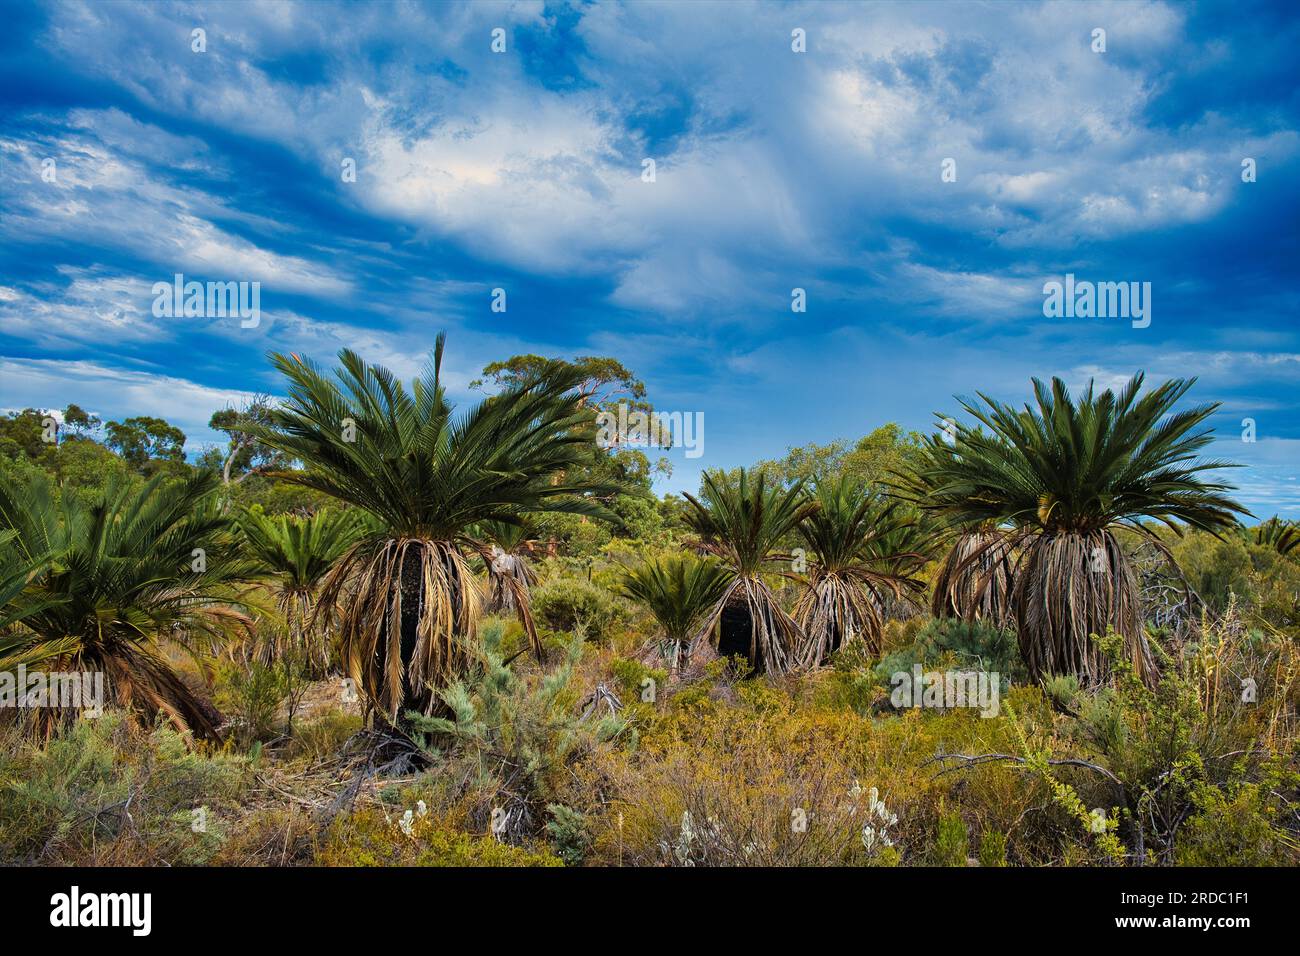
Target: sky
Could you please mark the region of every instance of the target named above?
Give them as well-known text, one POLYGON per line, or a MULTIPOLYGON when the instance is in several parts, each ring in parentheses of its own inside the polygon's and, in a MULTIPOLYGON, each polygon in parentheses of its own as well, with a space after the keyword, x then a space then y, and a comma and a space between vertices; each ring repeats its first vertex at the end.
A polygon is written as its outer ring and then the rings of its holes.
POLYGON ((812 442, 854 439, 889 421, 926 432, 976 391, 1016 404, 1029 400, 1031 376, 1112 388, 1141 369, 1150 381, 1198 376, 1186 403, 1219 403, 1211 455, 1244 465, 1227 475, 1255 515, 1300 517, 1300 240, 1300 7, 1292 3, 504 3, 3 3, 0 37, 0 410, 81 406, 106 418, 159 415, 185 430, 192 455, 221 438, 206 427, 213 410, 283 390, 266 353, 290 350, 328 364, 347 347, 409 379, 422 367, 439 329, 449 333, 444 369, 453 397, 468 402, 484 364, 519 353, 614 356, 639 375, 658 409, 704 415, 698 458, 674 448, 660 491, 694 490, 701 469, 748 464, 812 442), (1149 325, 1121 317, 1046 316, 1044 283, 1076 281, 1150 283, 1149 325), (260 311, 255 327, 235 316, 158 314, 154 285, 179 273, 186 281, 258 283, 260 311))

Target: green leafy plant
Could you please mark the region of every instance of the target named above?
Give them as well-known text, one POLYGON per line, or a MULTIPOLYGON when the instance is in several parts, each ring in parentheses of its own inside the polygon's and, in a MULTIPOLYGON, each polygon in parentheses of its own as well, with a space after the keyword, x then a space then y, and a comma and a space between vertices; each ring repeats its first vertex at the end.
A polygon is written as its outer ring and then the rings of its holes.
POLYGON ((622 593, 630 599, 642 602, 649 608, 660 629, 664 657, 668 663, 670 676, 686 665, 690 642, 699 633, 702 623, 715 608, 732 581, 734 575, 715 559, 686 554, 653 559, 627 571, 622 582, 622 593))
POLYGON ((444 718, 413 713, 409 714, 418 742, 436 757, 464 761, 482 798, 477 808, 479 824, 492 827, 497 836, 519 842, 543 829, 546 805, 563 802, 563 788, 572 764, 621 733, 627 726, 622 719, 607 714, 585 722, 577 712, 577 695, 571 687, 574 670, 584 651, 581 636, 571 641, 565 660, 551 672, 523 679, 503 661, 498 650, 502 629, 495 623, 484 628, 484 653, 481 668, 467 679, 453 681, 440 694, 452 716, 444 718))
POLYGON ((923 591, 925 583, 913 575, 926 562, 920 539, 909 533, 917 527, 900 502, 887 500, 882 493, 870 493, 864 483, 844 477, 817 482, 812 499, 817 507, 806 514, 797 528, 812 557, 806 584, 793 613, 806 638, 800 662, 813 667, 842 645, 862 640, 872 654, 879 654, 885 614, 890 600, 896 601, 923 591))
POLYGON ((997 529, 985 546, 1017 553, 1011 607, 1025 661, 1034 679, 1069 672, 1088 684, 1104 680, 1108 663, 1090 636, 1112 628, 1124 637, 1127 656, 1149 681, 1155 666, 1141 622, 1134 571, 1114 532, 1122 526, 1168 552, 1144 521, 1161 522, 1179 534, 1184 525, 1209 531, 1228 529, 1245 510, 1226 495, 1229 485, 1205 480, 1202 474, 1223 464, 1196 460, 1196 453, 1211 443, 1210 429, 1200 427, 1219 406, 1212 403, 1173 413, 1173 406, 1186 395, 1195 380, 1171 380, 1139 397, 1143 376, 1139 373, 1117 392, 1094 393, 1091 384, 1076 403, 1060 378, 1048 386, 1034 379, 1036 405, 1017 410, 981 394, 983 405, 961 402, 978 426, 954 423, 950 440, 933 435, 910 486, 917 504, 957 528, 997 529))
MULTIPOLYGON (((29 568, 29 581, 19 590, 9 577, 8 601, 2 613, 17 625, 0 634, 0 669, 39 664, 48 671, 102 672, 109 701, 151 720, 157 715, 201 736, 215 737, 220 715, 176 674, 159 646, 169 639, 198 652, 198 638, 221 639, 230 626, 246 624, 233 588, 253 578, 253 567, 240 557, 230 523, 214 506, 215 476, 203 472, 170 481, 160 474, 144 483, 112 481, 95 497, 61 496, 57 501, 49 479, 38 473, 23 481, 0 477, 0 541, 0 567, 29 568)), ((32 723, 47 735, 76 715, 72 708, 52 707, 33 711, 32 723)))
POLYGON ((750 635, 749 660, 751 667, 779 675, 795 667, 804 636, 798 624, 788 615, 762 577, 763 571, 774 571, 776 562, 785 562, 788 569, 790 556, 777 550, 781 543, 817 506, 806 500, 800 481, 788 488, 768 485, 764 474, 749 475, 741 468, 734 482, 721 473, 705 472, 701 478, 701 498, 684 495, 691 508, 685 520, 701 539, 701 547, 721 560, 735 575, 701 626, 701 635, 709 632, 723 615, 725 609, 733 607, 744 613, 750 635))
POLYGON ((461 549, 484 550, 471 529, 490 520, 516 525, 524 514, 554 511, 598 517, 609 515, 590 495, 614 493, 616 484, 570 476, 588 459, 594 440, 594 412, 582 407, 580 371, 562 363, 548 363, 459 415, 447 399, 441 373, 445 335, 439 334, 430 364, 409 390, 385 368, 366 363, 354 352, 345 349, 332 379, 298 356, 274 355, 272 361, 289 383, 286 403, 269 413, 267 424, 248 426, 251 435, 303 465, 303 470, 275 472, 275 477, 315 489, 374 515, 381 529, 363 537, 341 557, 323 583, 321 602, 341 602, 341 651, 347 671, 364 689, 372 706, 392 722, 409 709, 431 714, 439 699, 438 690, 465 672, 478 653, 475 636, 482 597, 461 549))
MULTIPOLYGON (((364 524, 355 512, 320 511, 308 516, 287 515, 267 516, 255 509, 245 512, 239 519, 245 546, 263 571, 274 583, 277 608, 285 621, 285 630, 294 655, 302 661, 310 677, 319 679, 329 672, 331 660, 328 632, 335 619, 336 608, 320 609, 316 603, 321 583, 335 562, 343 556, 364 531, 364 524)), ((285 651, 276 640, 263 640, 261 650, 263 662, 270 663, 279 659, 285 651)), ((278 635, 278 629, 270 629, 267 634, 278 635)))

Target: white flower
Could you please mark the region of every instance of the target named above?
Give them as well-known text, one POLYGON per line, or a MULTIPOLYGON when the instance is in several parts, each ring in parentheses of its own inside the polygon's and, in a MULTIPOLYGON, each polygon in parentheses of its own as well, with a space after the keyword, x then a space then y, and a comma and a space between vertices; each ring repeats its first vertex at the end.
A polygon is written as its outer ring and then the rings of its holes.
POLYGON ((406 810, 399 822, 399 826, 403 833, 408 836, 413 836, 413 814, 411 810, 406 810))
POLYGON ((417 815, 422 818, 428 815, 428 809, 426 804, 422 799, 417 802, 417 815))

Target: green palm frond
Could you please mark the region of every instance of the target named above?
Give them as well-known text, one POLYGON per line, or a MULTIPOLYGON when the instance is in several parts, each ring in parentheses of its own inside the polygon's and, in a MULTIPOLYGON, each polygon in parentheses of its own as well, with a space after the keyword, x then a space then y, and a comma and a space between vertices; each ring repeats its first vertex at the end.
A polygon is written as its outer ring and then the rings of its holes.
POLYGON ((277 473, 276 477, 316 489, 373 515, 381 530, 363 537, 338 560, 322 585, 321 602, 332 603, 348 594, 339 626, 345 667, 360 682, 372 703, 394 721, 407 710, 429 711, 439 705, 437 691, 459 675, 478 654, 475 626, 483 599, 461 549, 483 555, 487 546, 475 537, 475 528, 491 521, 517 526, 530 513, 561 512, 618 521, 599 500, 623 490, 620 484, 581 478, 595 439, 595 411, 583 405, 579 368, 555 361, 461 412, 448 401, 440 370, 446 336, 439 334, 431 361, 409 389, 385 368, 367 363, 349 349, 339 353, 340 366, 329 375, 297 356, 274 355, 272 361, 288 380, 287 399, 256 432, 261 441, 302 465, 302 469, 277 473))
POLYGON ((923 459, 910 486, 917 504, 957 525, 987 524, 1087 532, 1123 523, 1139 529, 1142 519, 1161 521, 1177 531, 1180 523, 1215 533, 1232 525, 1245 510, 1227 495, 1230 485, 1205 479, 1205 472, 1229 466, 1226 462, 1200 460, 1196 455, 1212 441, 1211 431, 1203 424, 1218 407, 1217 403, 1171 412, 1196 380, 1172 380, 1138 397, 1144 376, 1139 372, 1118 392, 1094 393, 1091 384, 1076 403, 1059 377, 1049 386, 1034 378, 1035 403, 1018 411, 981 394, 984 406, 962 400, 962 406, 980 425, 955 424, 953 441, 934 436, 926 444, 923 459))
POLYGON ((264 572, 278 580, 284 590, 310 590, 315 588, 333 565, 367 529, 355 512, 326 510, 307 516, 285 514, 269 516, 253 511, 246 512, 237 519, 246 548, 264 572))
POLYGON ((627 571, 621 583, 621 593, 630 599, 643 603, 650 611, 661 629, 666 640, 680 644, 693 637, 700 625, 722 596, 734 575, 715 558, 700 557, 687 553, 652 560, 627 571))
POLYGON ((1294 522, 1287 522, 1275 516, 1249 530, 1249 538, 1257 545, 1274 550, 1285 557, 1293 553, 1300 545, 1300 525, 1294 522))
MULTIPOLYGON (((164 661, 157 646, 163 637, 187 640, 197 634, 221 638, 232 624, 246 624, 233 588, 252 579, 255 568, 241 557, 230 523, 215 506, 216 477, 203 472, 179 480, 159 475, 142 485, 114 479, 92 500, 66 494, 57 502, 51 481, 40 473, 25 480, 0 478, 0 528, 10 540, 2 547, 7 568, 26 563, 26 585, 16 590, 12 578, 4 589, 4 615, 17 622, 0 643, 2 662, 54 662, 54 669, 105 673, 109 698, 149 719, 160 713, 180 727, 209 737, 216 734, 217 714, 189 690, 164 661)), ((41 721, 47 730, 70 715, 49 711, 41 721)))
POLYGON ((815 666, 828 654, 849 641, 864 640, 873 655, 878 652, 888 602, 906 600, 924 589, 924 583, 913 575, 926 562, 925 541, 919 520, 899 500, 892 500, 849 477, 818 481, 811 499, 817 505, 803 519, 798 529, 812 556, 806 585, 793 614, 807 638, 801 655, 804 665, 815 666))
POLYGON ((329 672, 333 657, 328 633, 335 619, 337 607, 321 607, 316 600, 325 576, 355 542, 373 528, 357 511, 334 511, 326 509, 307 516, 287 515, 267 516, 256 511, 245 512, 238 520, 245 547, 263 574, 271 580, 277 608, 284 619, 285 635, 276 628, 259 629, 259 656, 267 665, 282 658, 286 652, 294 652, 310 677, 322 678, 329 672))
POLYGON ((789 487, 769 486, 764 472, 748 473, 743 467, 734 481, 729 481, 723 473, 704 472, 701 477, 701 494, 699 499, 688 493, 683 496, 692 507, 686 514, 686 522, 699 536, 705 548, 731 566, 738 575, 749 576, 758 574, 768 563, 788 557, 777 552, 783 540, 817 505, 807 500, 801 481, 789 487))
POLYGON ((583 408, 577 391, 582 376, 571 366, 559 362, 458 414, 446 396, 440 370, 445 336, 439 335, 432 362, 409 390, 384 367, 368 364, 348 349, 338 353, 341 365, 329 378, 312 363, 294 356, 272 355, 272 362, 289 382, 286 404, 270 413, 268 423, 256 429, 258 438, 304 466, 302 471, 276 472, 275 478, 308 486, 375 515, 391 536, 450 542, 463 537, 471 526, 484 521, 518 522, 523 514, 558 511, 616 520, 594 497, 618 492, 622 486, 599 481, 568 483, 563 478, 583 464, 594 440, 595 411, 583 408))
POLYGON ((1026 663, 1035 677, 1067 672, 1094 683, 1104 678, 1109 666, 1091 637, 1112 628, 1124 637, 1129 657, 1140 673, 1152 678, 1155 669, 1144 632, 1132 570, 1113 533, 1121 525, 1149 538, 1155 534, 1144 522, 1160 522, 1179 534, 1188 526, 1218 534, 1247 512, 1227 494, 1232 487, 1207 476, 1228 463, 1197 457, 1213 438, 1205 423, 1218 406, 1212 403, 1174 412, 1196 380, 1171 380, 1142 394, 1143 375, 1139 372, 1121 390, 1095 393, 1091 383, 1077 401, 1058 377, 1049 386, 1034 378, 1035 401, 1018 410, 981 394, 982 403, 961 402, 977 424, 954 424, 946 440, 935 435, 926 444, 915 476, 903 479, 904 495, 952 529, 965 553, 951 556, 941 579, 946 598, 957 594, 969 606, 968 570, 982 565, 981 601, 989 587, 1012 590, 1010 604, 1026 663))

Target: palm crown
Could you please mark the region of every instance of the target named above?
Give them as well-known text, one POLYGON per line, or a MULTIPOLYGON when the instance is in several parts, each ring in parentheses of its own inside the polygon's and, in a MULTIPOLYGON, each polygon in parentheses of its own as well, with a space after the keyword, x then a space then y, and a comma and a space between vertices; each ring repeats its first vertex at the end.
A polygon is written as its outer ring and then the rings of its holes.
POLYGON ((59 669, 105 672, 110 694, 120 703, 151 716, 160 711, 180 727, 215 735, 216 714, 200 703, 157 652, 156 641, 163 636, 185 640, 197 634, 219 635, 232 622, 243 622, 231 586, 252 579, 254 568, 240 557, 227 520, 214 505, 217 477, 206 472, 178 480, 159 475, 140 486, 114 480, 93 500, 65 494, 57 502, 50 481, 40 474, 27 481, 0 481, 0 529, 7 530, 5 566, 32 566, 35 575, 15 599, 21 622, 0 641, 0 667, 57 660, 59 669))
POLYGON ((728 562, 739 575, 756 576, 773 557, 783 540, 816 505, 806 499, 801 481, 787 488, 778 485, 769 486, 764 473, 751 474, 741 469, 737 480, 729 481, 725 476, 705 471, 701 479, 701 494, 699 499, 689 494, 683 495, 693 508, 686 516, 687 523, 701 538, 706 548, 728 562))
POLYGON ((961 406, 987 429, 956 424, 955 441, 931 439, 917 476, 924 491, 919 504, 960 524, 989 522, 1086 533, 1120 523, 1137 526, 1142 518, 1156 519, 1176 528, 1177 522, 1212 531, 1231 524, 1245 511, 1225 494, 1230 485, 1203 479, 1202 472, 1226 466, 1223 462, 1197 460, 1197 453, 1212 441, 1209 429, 1200 427, 1219 405, 1210 404, 1168 414, 1196 380, 1171 380, 1137 398, 1144 376, 1139 372, 1117 393, 1108 390, 1095 396, 1091 383, 1076 403, 1059 377, 1049 387, 1034 378, 1036 405, 1017 410, 980 394, 986 408, 964 400, 961 406))
POLYGON ((581 464, 592 441, 594 413, 581 407, 578 372, 563 363, 552 363, 538 373, 481 402, 460 416, 447 400, 440 372, 445 335, 439 334, 432 362, 408 389, 385 368, 368 364, 350 350, 342 350, 335 380, 328 378, 312 363, 294 356, 274 355, 271 361, 290 381, 287 400, 258 431, 258 437, 304 465, 304 470, 276 473, 277 477, 311 487, 372 513, 395 535, 452 541, 477 522, 496 520, 517 525, 520 514, 532 511, 557 511, 609 517, 596 502, 576 496, 617 492, 616 486, 587 482, 566 483, 556 478, 581 464))
POLYGON ((244 537, 245 546, 262 567, 279 581, 283 591, 309 591, 315 588, 337 560, 366 528, 355 512, 323 510, 308 516, 284 515, 269 516, 252 511, 246 512, 239 518, 239 525, 244 537))
POLYGON ((1222 462, 1198 460, 1197 453, 1211 442, 1210 429, 1201 427, 1218 406, 1212 404, 1171 412, 1195 380, 1171 380, 1138 398, 1144 375, 1138 373, 1120 391, 1095 394, 1091 383, 1076 403, 1059 378, 1049 387, 1034 379, 1036 404, 1017 410, 981 395, 986 407, 962 403, 982 427, 956 426, 951 442, 932 437, 911 485, 917 504, 953 524, 961 554, 951 554, 939 581, 945 604, 983 606, 1001 613, 1002 591, 1010 587, 1010 608, 1025 661, 1034 677, 1069 673, 1091 682, 1104 680, 1110 664, 1092 637, 1112 629, 1122 636, 1133 668, 1150 681, 1156 666, 1141 620, 1138 591, 1131 563, 1112 530, 1122 524, 1164 548, 1144 519, 1162 522, 1179 534, 1184 524, 1216 533, 1246 512, 1225 493, 1230 486, 1205 479, 1203 473, 1223 466, 1222 462), (981 580, 972 587, 970 571, 981 565, 981 580))
MULTIPOLYGON (((273 362, 289 380, 288 398, 256 432, 258 438, 305 466, 277 476, 321 491, 372 514, 383 527, 361 539, 337 561, 322 586, 321 600, 326 606, 346 601, 340 628, 340 648, 345 666, 392 722, 416 708, 428 713, 440 705, 438 693, 480 654, 475 631, 482 598, 461 549, 483 554, 487 547, 474 537, 476 528, 495 522, 518 526, 529 513, 552 511, 613 518, 593 496, 621 491, 617 484, 579 477, 594 440, 595 411, 582 408, 580 369, 563 362, 547 363, 461 414, 448 402, 440 373, 445 335, 438 335, 432 360, 409 390, 386 369, 370 365, 346 349, 332 379, 296 356, 273 355, 273 362)), ((530 629, 535 652, 541 647, 530 629)))
POLYGON ((622 583, 622 594, 645 604, 655 618, 667 640, 681 644, 693 638, 704 620, 722 596, 733 575, 714 558, 701 558, 688 553, 651 561, 627 571, 622 583))

